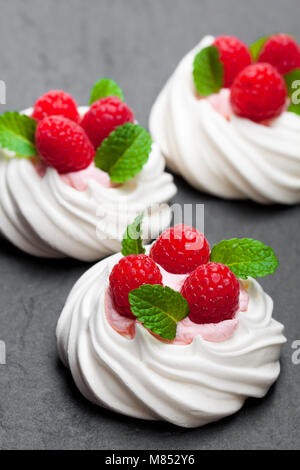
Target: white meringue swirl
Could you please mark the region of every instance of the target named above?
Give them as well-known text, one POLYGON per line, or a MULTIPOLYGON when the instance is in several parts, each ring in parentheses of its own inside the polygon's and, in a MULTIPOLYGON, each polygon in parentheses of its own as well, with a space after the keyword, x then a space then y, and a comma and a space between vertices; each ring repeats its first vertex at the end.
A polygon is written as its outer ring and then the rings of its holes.
POLYGON ((70 369, 77 387, 86 398, 96 404, 129 416, 152 420, 163 420, 185 427, 196 427, 222 418, 239 410, 247 397, 263 397, 279 375, 280 369, 279 358, 282 344, 286 341, 283 335, 283 326, 272 318, 273 301, 255 280, 249 280, 249 291, 250 299, 247 312, 239 312, 239 324, 232 337, 224 342, 207 342, 198 335, 190 345, 167 344, 155 338, 144 327, 137 323, 135 337, 130 340, 115 331, 108 322, 105 313, 104 300, 110 271, 121 255, 117 254, 98 263, 84 274, 75 285, 70 293, 57 325, 57 335, 59 355, 66 366, 70 369))
MULTIPOLYGON (((154 143, 147 163, 135 178, 118 187, 106 188, 93 179, 88 179, 86 191, 79 191, 66 184, 55 169, 47 168, 45 176, 40 177, 31 162, 26 159, 0 157, 0 230, 4 236, 23 251, 36 256, 57 258, 64 257, 71 257, 86 261, 94 261, 120 250, 122 235, 128 223, 132 222, 137 212, 145 211, 144 232, 155 238, 170 224, 171 212, 166 202, 172 198, 176 192, 172 176, 164 171, 165 163, 158 146, 154 143)), ((78 109, 82 113, 87 109, 83 107, 78 109)), ((31 114, 31 110, 27 110, 25 114, 31 114)))
MULTIPOLYGON (((180 174, 195 188, 224 198, 243 199, 251 199, 263 204, 277 203, 292 204, 300 202, 300 117, 293 112, 283 112, 278 118, 274 119, 267 125, 258 124, 247 119, 238 117, 231 112, 229 120, 225 119, 221 113, 216 111, 208 99, 199 99, 196 95, 192 73, 194 56, 203 48, 211 44, 215 38, 211 36, 206 36, 199 45, 184 57, 154 103, 151 113, 149 126, 153 138, 159 145, 171 169, 180 174)), ((230 109, 228 96, 226 106, 230 109)))

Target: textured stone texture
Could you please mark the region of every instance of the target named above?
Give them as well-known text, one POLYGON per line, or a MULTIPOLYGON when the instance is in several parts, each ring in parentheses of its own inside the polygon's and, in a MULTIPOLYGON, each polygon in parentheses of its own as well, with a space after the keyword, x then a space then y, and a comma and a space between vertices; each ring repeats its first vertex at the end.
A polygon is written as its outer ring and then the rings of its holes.
MULTIPOLYGON (((251 236, 273 246, 280 259, 280 269, 276 275, 261 282, 275 300, 274 317, 285 323, 288 341, 283 350, 281 377, 264 400, 250 400, 240 413, 219 423, 201 429, 185 430, 164 424, 143 422, 116 415, 93 406, 81 397, 68 373, 56 357, 55 324, 68 292, 75 281, 89 266, 72 260, 50 261, 32 258, 20 252, 5 241, 0 242, 0 286, 1 290, 0 339, 5 340, 7 348, 7 365, 0 366, 0 448, 37 449, 61 448, 112 449, 158 449, 299 448, 300 400, 300 366, 293 365, 291 359, 293 340, 300 338, 299 305, 299 266, 300 260, 299 237, 300 207, 262 207, 252 203, 223 201, 195 192, 179 176, 176 180, 179 188, 175 201, 182 203, 205 203, 207 237, 212 243, 234 236, 251 236)), ((112 77, 120 83, 127 99, 141 124, 146 125, 151 103, 181 57, 206 33, 235 34, 249 42, 269 32, 285 31, 295 35, 299 39, 298 0, 253 0, 249 2, 238 0, 166 0, 162 1, 144 0, 0 0, 0 78, 7 83, 7 105, 1 105, 1 110, 27 108, 41 94, 51 88, 62 88, 73 94, 80 104, 86 104, 92 83, 102 76, 112 77)))

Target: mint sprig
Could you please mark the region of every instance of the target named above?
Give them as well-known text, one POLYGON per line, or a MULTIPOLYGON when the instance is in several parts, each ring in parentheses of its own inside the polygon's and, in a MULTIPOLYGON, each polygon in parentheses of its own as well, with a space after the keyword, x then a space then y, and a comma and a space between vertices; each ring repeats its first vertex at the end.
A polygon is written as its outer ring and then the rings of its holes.
POLYGON ((296 114, 300 115, 300 106, 299 104, 295 104, 291 103, 288 108, 288 112, 292 112, 296 114))
POLYGON ((262 51, 264 45, 269 38, 271 36, 265 36, 260 38, 250 45, 249 49, 253 60, 255 62, 257 61, 261 51, 262 51))
POLYGON ((151 285, 145 284, 134 290, 129 293, 129 300, 132 312, 143 325, 146 328, 163 338, 170 340, 174 340, 177 328, 177 323, 189 314, 189 309, 187 301, 179 292, 175 291, 169 287, 164 287, 160 285, 151 285))
POLYGON ((35 120, 25 115, 23 115, 17 112, 12 112, 8 111, 0 116, 0 146, 5 149, 15 152, 17 157, 29 157, 37 154, 35 143, 35 133, 37 124, 35 120))
POLYGON ((199 95, 204 97, 209 95, 215 93, 219 92, 223 85, 223 78, 224 74, 223 65, 220 59, 220 55, 218 50, 216 46, 209 46, 204 48, 195 56, 193 66, 193 75, 195 87, 199 95))
POLYGON ((299 115, 300 115, 300 69, 295 69, 284 76, 289 98, 290 98, 291 102, 288 108, 288 111, 293 112, 299 115))
POLYGON ((121 100, 123 101, 124 99, 122 90, 118 84, 113 80, 108 78, 102 78, 94 84, 93 88, 91 92, 89 103, 90 105, 96 101, 102 98, 112 96, 117 96, 121 100))
POLYGON ((122 252, 123 256, 127 256, 133 254, 141 254, 145 253, 145 249, 143 245, 141 226, 144 214, 142 213, 136 217, 133 223, 128 225, 124 234, 122 242, 122 252))
POLYGON ((245 238, 241 239, 236 238, 228 240, 224 240, 214 246, 210 255, 210 261, 221 263, 227 265, 236 276, 242 279, 247 279, 249 275, 254 278, 266 276, 275 272, 279 263, 272 249, 261 242, 250 238, 245 238))
POLYGON ((108 173, 112 182, 119 183, 123 183, 132 178, 141 171, 142 167, 147 161, 151 150, 152 140, 148 132, 144 128, 139 125, 130 123, 126 123, 115 130, 105 139, 97 150, 95 158, 95 166, 108 173))

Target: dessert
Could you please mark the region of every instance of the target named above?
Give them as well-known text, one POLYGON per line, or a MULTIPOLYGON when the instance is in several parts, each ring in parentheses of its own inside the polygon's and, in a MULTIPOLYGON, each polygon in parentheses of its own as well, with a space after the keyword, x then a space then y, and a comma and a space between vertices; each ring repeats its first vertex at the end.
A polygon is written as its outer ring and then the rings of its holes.
POLYGON ((120 250, 123 231, 137 213, 145 211, 145 240, 154 238, 169 225, 171 216, 170 209, 165 203, 172 198, 176 191, 172 176, 164 171, 164 160, 157 145, 153 143, 147 131, 136 123, 131 109, 124 103, 121 88, 111 79, 103 79, 96 83, 91 93, 90 107, 78 107, 71 95, 59 90, 52 90, 38 99, 33 108, 20 113, 16 112, 7 112, 0 116, 0 144, 2 148, 0 162, 0 232, 21 250, 36 256, 57 258, 71 257, 86 261, 93 261, 120 250))
POLYGON ((285 34, 276 34, 257 41, 248 48, 242 41, 230 36, 213 37, 207 36, 190 52, 183 58, 155 101, 151 111, 149 125, 152 136, 162 151, 170 168, 181 175, 196 189, 224 198, 239 199, 250 199, 263 204, 279 203, 292 204, 300 202, 300 101, 299 96, 300 62, 300 47, 293 38, 285 34))
POLYGON ((164 232, 152 246, 143 247, 140 234, 141 218, 137 218, 126 232, 122 245, 122 253, 116 254, 100 262, 86 272, 71 290, 57 325, 57 339, 60 358, 69 369, 80 392, 93 403, 132 417, 153 420, 164 420, 183 427, 196 427, 218 420, 239 410, 247 397, 263 397, 280 374, 279 360, 281 347, 285 341, 282 325, 272 318, 273 302, 254 278, 271 274, 276 270, 278 263, 272 249, 250 238, 225 240, 214 246, 209 254, 207 241, 202 233, 184 225, 179 225, 164 232), (173 259, 178 259, 179 274, 173 259), (184 254, 190 262, 182 263, 184 254))

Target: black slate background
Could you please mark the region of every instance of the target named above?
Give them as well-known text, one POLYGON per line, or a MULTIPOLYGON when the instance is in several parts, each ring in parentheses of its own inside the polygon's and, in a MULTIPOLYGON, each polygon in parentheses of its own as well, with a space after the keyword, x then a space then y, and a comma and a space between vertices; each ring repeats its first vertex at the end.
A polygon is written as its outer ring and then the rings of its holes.
MULTIPOLYGON (((173 201, 184 203, 205 203, 205 231, 211 243, 234 236, 251 236, 271 245, 279 257, 281 267, 275 276, 261 280, 275 302, 274 316, 286 325, 287 344, 283 348, 281 377, 264 400, 249 400, 241 412, 216 424, 193 430, 179 429, 171 425, 145 422, 120 416, 95 407, 83 399, 75 387, 69 374, 59 362, 56 351, 55 330, 56 322, 70 288, 89 265, 72 260, 52 261, 29 257, 2 240, 0 247, 0 338, 7 343, 7 364, 0 366, 0 449, 7 449, 208 449, 299 448, 300 399, 300 367, 292 364, 292 341, 300 339, 299 300, 299 207, 264 207, 253 203, 224 201, 196 192, 177 176, 178 192, 173 201)), ((204 34, 234 34, 249 42, 269 32, 286 31, 300 39, 299 25, 299 0, 221 0, 25 0, 0 0, 0 79, 5 80, 7 88, 7 105, 0 105, 0 111, 28 108, 39 95, 52 88, 62 88, 73 94, 80 104, 86 104, 92 83, 102 76, 111 76, 122 85, 127 102, 132 106, 139 121, 146 126, 151 103, 181 57, 196 44, 204 34)))

